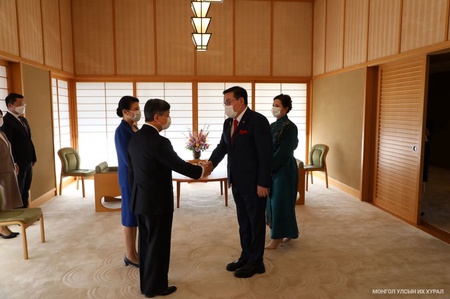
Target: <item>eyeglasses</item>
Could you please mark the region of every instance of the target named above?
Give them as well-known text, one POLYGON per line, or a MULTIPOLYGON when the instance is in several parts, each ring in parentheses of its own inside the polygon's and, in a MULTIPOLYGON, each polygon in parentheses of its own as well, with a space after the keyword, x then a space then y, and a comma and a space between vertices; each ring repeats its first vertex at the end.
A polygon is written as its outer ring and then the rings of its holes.
POLYGON ((233 101, 237 101, 238 100, 234 98, 230 100, 228 100, 223 102, 224 106, 230 106, 231 105, 233 101))

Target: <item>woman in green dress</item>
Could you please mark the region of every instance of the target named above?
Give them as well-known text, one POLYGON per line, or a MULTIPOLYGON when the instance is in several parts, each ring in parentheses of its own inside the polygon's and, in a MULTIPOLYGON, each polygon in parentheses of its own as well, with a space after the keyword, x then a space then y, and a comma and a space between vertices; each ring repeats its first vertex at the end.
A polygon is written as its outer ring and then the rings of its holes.
POLYGON ((277 120, 271 124, 271 130, 274 147, 272 177, 272 185, 267 202, 266 217, 267 215, 267 223, 270 228, 271 242, 264 248, 272 250, 276 249, 279 245, 292 239, 296 239, 299 235, 295 211, 295 204, 297 196, 298 170, 294 152, 298 145, 297 126, 289 119, 287 115, 292 108, 292 101, 289 95, 281 94, 274 98, 273 102, 272 113, 277 120))

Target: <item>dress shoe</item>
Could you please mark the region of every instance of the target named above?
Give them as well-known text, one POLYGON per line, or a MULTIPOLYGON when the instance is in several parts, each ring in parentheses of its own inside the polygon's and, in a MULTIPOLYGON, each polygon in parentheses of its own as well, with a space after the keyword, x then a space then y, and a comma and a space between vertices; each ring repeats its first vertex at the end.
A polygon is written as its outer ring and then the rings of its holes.
POLYGON ((131 265, 137 268, 139 268, 139 264, 135 263, 131 261, 125 256, 124 259, 125 266, 131 265))
POLYGON ((0 237, 2 237, 4 239, 9 239, 14 238, 20 233, 16 233, 12 232, 8 235, 5 235, 0 233, 0 237))
POLYGON ((226 270, 229 271, 235 271, 240 268, 244 266, 246 263, 246 261, 244 259, 240 258, 239 259, 230 263, 226 266, 226 270))
POLYGON ((272 239, 268 245, 264 247, 266 248, 265 249, 271 250, 275 250, 279 245, 282 246, 283 246, 283 239, 272 239))
POLYGON ((157 296, 165 296, 169 295, 173 293, 177 290, 177 287, 175 286, 170 286, 165 290, 159 291, 154 293, 146 294, 145 295, 146 298, 151 298, 157 296))
POLYGON ((247 264, 244 266, 240 268, 235 271, 234 276, 240 278, 247 278, 251 277, 256 274, 260 274, 265 273, 265 267, 263 263, 259 264, 247 264))

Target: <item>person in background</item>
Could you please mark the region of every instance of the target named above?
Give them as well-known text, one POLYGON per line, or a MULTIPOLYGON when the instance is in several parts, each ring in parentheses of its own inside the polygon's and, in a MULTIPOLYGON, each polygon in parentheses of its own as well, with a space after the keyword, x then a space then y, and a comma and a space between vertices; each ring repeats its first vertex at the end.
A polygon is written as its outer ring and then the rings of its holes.
POLYGON ((237 217, 239 225, 240 242, 242 250, 239 258, 226 266, 227 271, 234 271, 234 276, 240 278, 247 278, 257 274, 266 273, 263 259, 265 242, 266 228, 265 218, 266 202, 271 182, 271 175, 273 148, 269 122, 263 115, 248 108, 248 97, 247 92, 243 87, 235 86, 223 91, 224 98, 225 113, 228 118, 224 121, 222 137, 210 157, 208 162, 215 168, 227 154, 228 161, 227 166, 228 181, 231 186, 233 195, 236 205, 237 217))
POLYGON ((122 118, 121 122, 115 132, 115 144, 118 160, 118 177, 121 194, 122 207, 121 210, 121 218, 125 243, 126 251, 124 262, 126 266, 131 265, 139 268, 138 254, 136 248, 137 226, 137 221, 136 217, 129 207, 130 195, 130 186, 128 180, 128 173, 127 150, 129 142, 133 135, 139 129, 135 124, 141 119, 141 113, 138 99, 131 96, 125 96, 120 99, 116 112, 117 115, 122 118))
POLYGON ((13 156, 15 161, 19 167, 19 173, 17 176, 19 188, 22 200, 22 208, 28 207, 29 192, 32 180, 33 168, 37 160, 34 146, 31 135, 31 130, 27 120, 23 115, 25 114, 26 103, 23 95, 15 93, 11 93, 4 99, 9 112, 4 117, 4 123, 1 129, 6 135, 11 145, 13 156))
POLYGON ((139 235, 139 258, 140 288, 145 297, 164 296, 171 294, 177 290, 176 286, 168 286, 168 274, 170 261, 171 241, 171 236, 174 208, 174 200, 172 178, 172 170, 198 180, 202 176, 209 175, 212 169, 205 166, 191 164, 181 159, 174 150, 170 140, 160 135, 160 131, 168 129, 171 123, 170 112, 170 104, 160 99, 149 99, 144 106, 145 124, 134 134, 129 143, 128 150, 128 170, 131 189, 130 204, 131 209, 137 218, 139 235))
MULTIPOLYGON (((0 210, 4 210, 13 209, 22 206, 22 201, 19 190, 17 180, 18 167, 15 163, 11 151, 11 146, 5 134, 0 131, 0 196, 2 200, 1 203, 0 210)), ((0 226, 0 237, 7 239, 14 238, 20 233, 13 232, 6 226, 0 226)), ((3 113, 0 109, 0 129, 3 124, 3 113)))
POLYGON ((272 185, 268 199, 266 213, 267 223, 271 230, 270 234, 271 238, 270 242, 265 248, 271 250, 276 249, 279 245, 292 239, 298 238, 298 229, 295 211, 295 204, 297 196, 298 174, 298 168, 294 155, 294 151, 298 145, 298 133, 297 126, 289 119, 287 115, 292 108, 292 101, 290 95, 280 94, 274 98, 273 102, 272 113, 276 120, 271 126, 272 138, 274 146, 273 157, 272 180, 272 185))

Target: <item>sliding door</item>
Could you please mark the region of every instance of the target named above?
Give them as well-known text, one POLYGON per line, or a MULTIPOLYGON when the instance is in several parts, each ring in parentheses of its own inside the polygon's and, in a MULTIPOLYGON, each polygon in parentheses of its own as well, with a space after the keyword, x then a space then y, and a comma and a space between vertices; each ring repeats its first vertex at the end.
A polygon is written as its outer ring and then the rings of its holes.
POLYGON ((419 204, 421 191, 422 173, 421 159, 422 155, 423 126, 426 78, 426 57, 420 57, 404 61, 380 66, 379 81, 378 117, 376 139, 376 148, 374 184, 374 204, 414 223, 418 223, 419 204))

